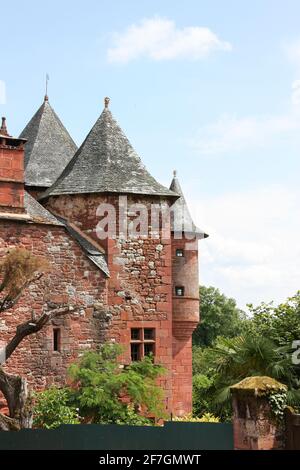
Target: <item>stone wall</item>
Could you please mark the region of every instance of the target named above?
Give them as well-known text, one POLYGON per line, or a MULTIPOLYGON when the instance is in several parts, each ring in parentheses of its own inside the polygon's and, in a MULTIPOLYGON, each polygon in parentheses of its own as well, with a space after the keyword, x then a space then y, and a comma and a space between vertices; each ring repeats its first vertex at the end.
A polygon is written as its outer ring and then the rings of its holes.
POLYGON ((4 345, 13 335, 18 324, 27 320, 33 315, 40 315, 47 301, 58 303, 66 302, 81 306, 74 314, 61 317, 35 335, 31 336, 24 340, 7 362, 5 369, 9 372, 24 375, 30 384, 36 388, 42 388, 53 383, 65 384, 67 365, 76 359, 79 351, 85 350, 105 341, 110 318, 107 312, 107 298, 106 279, 104 275, 86 256, 77 243, 68 235, 63 227, 41 225, 2 221, 0 227, 0 257, 4 256, 8 249, 16 247, 23 247, 29 250, 34 254, 46 258, 50 266, 50 271, 38 283, 31 286, 21 298, 16 307, 1 314, 0 323, 0 346, 4 345), (54 352, 53 347, 53 328, 60 328, 60 352, 54 352))
MULTIPOLYGON (((108 337, 113 340, 124 345, 123 363, 130 363, 130 339, 131 328, 154 327, 156 332, 155 345, 155 361, 165 366, 168 372, 162 379, 161 383, 165 390, 166 398, 166 407, 171 412, 173 407, 172 396, 172 266, 170 231, 166 238, 160 229, 156 237, 142 236, 111 239, 102 244, 107 252, 109 270, 111 276, 108 283, 108 300, 112 317, 108 337)), ((96 233, 96 228, 100 219, 96 214, 99 203, 110 203, 115 207, 117 216, 119 215, 119 200, 117 196, 109 195, 105 196, 95 195, 80 195, 51 197, 47 204, 48 208, 66 218, 88 235, 93 237, 99 243, 96 233)), ((129 206, 133 203, 137 204, 141 203, 146 205, 149 215, 151 210, 151 204, 167 203, 167 200, 146 196, 142 197, 132 196, 128 200, 128 208, 127 212, 129 224, 132 218, 129 206)), ((149 232, 153 229, 151 225, 149 216, 148 226, 149 232)), ((117 232, 120 227, 117 222, 117 232)))
POLYGON ((286 393, 287 387, 274 379, 263 376, 248 377, 231 387, 232 396, 233 412, 234 448, 238 450, 260 450, 283 449, 285 445, 284 422, 274 415, 269 398, 271 394, 286 393))

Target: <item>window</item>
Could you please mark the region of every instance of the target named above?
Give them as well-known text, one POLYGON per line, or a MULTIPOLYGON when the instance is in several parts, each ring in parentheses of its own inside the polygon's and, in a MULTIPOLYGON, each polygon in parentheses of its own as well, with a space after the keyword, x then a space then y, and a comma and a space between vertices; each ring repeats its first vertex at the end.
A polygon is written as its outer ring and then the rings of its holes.
POLYGON ((131 340, 140 340, 140 337, 141 329, 140 329, 135 328, 131 329, 131 340))
POLYGON ((53 351, 55 351, 60 352, 61 348, 61 338, 60 329, 58 328, 54 328, 53 331, 53 351))
POLYGON ((182 249, 176 249, 176 257, 183 257, 184 255, 184 250, 182 249))
POLYGON ((141 359, 141 344, 139 344, 131 343, 131 360, 133 361, 137 361, 141 359))
POLYGON ((144 356, 155 355, 155 328, 131 328, 131 341, 130 345, 131 349, 131 360, 136 361, 141 360, 144 356))
POLYGON ((152 343, 145 343, 144 346, 144 356, 154 355, 154 344, 152 343))
POLYGON ((154 329, 145 328, 144 331, 144 340, 154 340, 154 329))
POLYGON ((175 292, 176 296, 184 296, 184 287, 182 286, 176 286, 175 288, 175 292))

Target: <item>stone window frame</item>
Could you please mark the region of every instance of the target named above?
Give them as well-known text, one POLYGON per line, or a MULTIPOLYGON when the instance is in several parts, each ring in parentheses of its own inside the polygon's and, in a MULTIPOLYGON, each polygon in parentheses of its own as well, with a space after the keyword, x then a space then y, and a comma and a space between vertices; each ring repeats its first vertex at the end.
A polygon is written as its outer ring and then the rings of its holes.
POLYGON ((156 354, 156 328, 152 327, 142 326, 144 327, 130 327, 130 353, 131 361, 133 362, 141 360, 152 352, 154 358, 156 354), (151 335, 149 338, 145 337, 145 331, 149 331, 151 335), (149 347, 150 345, 152 350, 145 354, 145 349, 149 347), (137 358, 133 359, 133 354, 137 358))
POLYGON ((61 353, 61 328, 59 327, 53 327, 52 334, 53 334, 52 339, 52 344, 53 352, 56 353, 61 353))

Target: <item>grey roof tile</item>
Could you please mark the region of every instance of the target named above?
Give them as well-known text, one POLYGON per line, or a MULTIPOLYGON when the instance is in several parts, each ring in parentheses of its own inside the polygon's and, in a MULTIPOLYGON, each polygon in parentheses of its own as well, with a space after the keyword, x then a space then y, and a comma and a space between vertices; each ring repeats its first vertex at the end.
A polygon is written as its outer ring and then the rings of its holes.
POLYGON ((24 199, 24 204, 26 212, 29 216, 31 222, 60 226, 63 225, 59 220, 46 209, 27 192, 25 190, 24 199))
POLYGON ((96 266, 102 270, 107 277, 110 277, 109 269, 107 264, 105 255, 103 252, 90 242, 83 236, 72 226, 62 217, 56 216, 58 220, 66 229, 71 236, 78 242, 81 247, 85 252, 87 256, 96 266))
MULTIPOLYGON (((26 222, 33 223, 46 224, 64 227, 72 238, 76 240, 83 250, 88 258, 109 278, 109 270, 104 253, 102 252, 72 227, 68 224, 66 220, 52 214, 47 210, 27 192, 25 192, 24 202, 27 218, 25 219, 18 214, 14 214, 17 221, 18 217, 22 222, 23 218, 26 222)), ((9 215, 5 215, 10 218, 9 215)))
POLYGON ((43 103, 21 133, 20 138, 28 139, 25 148, 25 185, 49 188, 56 180, 73 156, 77 149, 76 145, 51 106, 46 98, 43 103))
POLYGON ((188 233, 194 233, 197 237, 202 238, 206 238, 209 236, 204 231, 197 227, 194 223, 189 210, 181 187, 175 172, 174 171, 174 176, 170 186, 171 190, 180 195, 180 196, 175 202, 172 206, 171 219, 171 231, 179 233, 185 232, 188 233))
POLYGON ((42 198, 52 195, 102 192, 129 193, 179 197, 174 193, 160 184, 151 176, 107 107, 106 107, 87 136, 85 140, 72 159, 52 187, 45 192, 42 198))

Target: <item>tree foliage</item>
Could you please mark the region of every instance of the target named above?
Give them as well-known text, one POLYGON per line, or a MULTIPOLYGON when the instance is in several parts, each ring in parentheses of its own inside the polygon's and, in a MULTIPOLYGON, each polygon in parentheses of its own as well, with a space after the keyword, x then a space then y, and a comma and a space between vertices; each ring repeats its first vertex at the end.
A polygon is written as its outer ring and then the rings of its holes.
POLYGON ((122 351, 120 345, 105 344, 96 352, 85 352, 78 362, 70 366, 70 376, 73 382, 73 399, 80 410, 80 415, 84 417, 86 421, 96 423, 143 424, 150 422, 140 414, 141 410, 145 415, 149 414, 158 418, 164 417, 163 398, 163 391, 155 382, 165 371, 162 366, 154 364, 151 358, 147 357, 124 367, 120 366, 118 358, 122 351))
MULTIPOLYGON (((207 316, 212 322, 216 311, 217 326, 212 327, 213 333, 207 336, 214 337, 214 341, 208 346, 193 346, 193 381, 194 387, 193 392, 194 412, 199 416, 205 412, 209 411, 225 419, 231 418, 230 386, 249 376, 266 375, 278 380, 288 386, 287 399, 289 404, 299 408, 300 401, 300 366, 292 362, 292 341, 300 339, 300 292, 293 297, 276 307, 272 304, 262 304, 257 307, 249 306, 251 313, 250 317, 240 316, 237 329, 241 334, 232 335, 233 331, 224 329, 221 336, 214 336, 220 326, 219 313, 215 308, 214 302, 211 303, 211 310, 207 316)), ((210 305, 206 301, 206 306, 210 305)))
POLYGON ((15 248, 10 251, 3 259, 0 263, 0 276, 1 280, 0 285, 0 292, 2 295, 0 302, 0 310, 6 310, 14 306, 17 301, 20 297, 25 289, 32 283, 39 279, 49 268, 47 261, 41 257, 35 256, 27 250, 22 248, 15 248))
POLYGON ((200 296, 200 315, 201 321, 193 335, 193 344, 204 347, 211 346, 218 336, 233 337, 241 333, 245 318, 244 312, 238 308, 234 299, 227 297, 214 287, 210 287, 200 286, 199 292, 200 296))
POLYGON ((78 414, 78 409, 70 403, 70 390, 66 388, 58 389, 60 388, 52 387, 44 391, 35 394, 34 397, 35 404, 33 410, 33 423, 34 427, 41 428, 52 429, 64 424, 79 424, 80 422, 78 414))
POLYGON ((300 340, 300 290, 292 297, 288 298, 286 302, 276 306, 272 303, 267 304, 263 303, 256 307, 252 305, 248 306, 252 315, 251 321, 247 322, 247 329, 251 335, 267 336, 279 346, 290 344, 295 340, 300 340))

